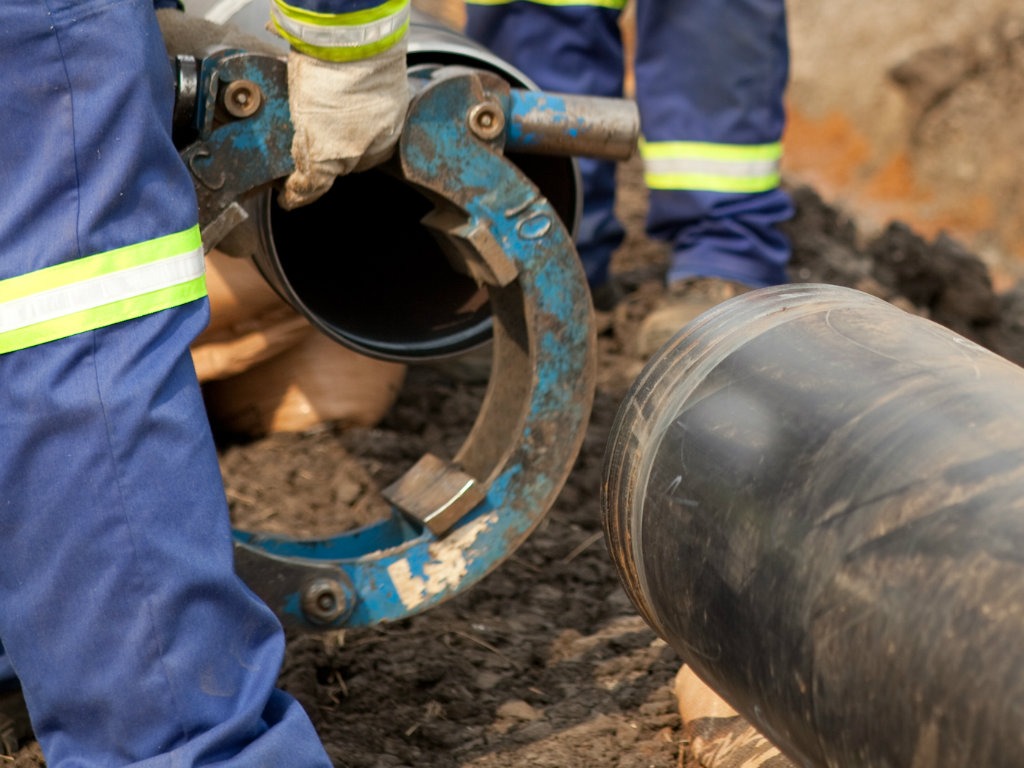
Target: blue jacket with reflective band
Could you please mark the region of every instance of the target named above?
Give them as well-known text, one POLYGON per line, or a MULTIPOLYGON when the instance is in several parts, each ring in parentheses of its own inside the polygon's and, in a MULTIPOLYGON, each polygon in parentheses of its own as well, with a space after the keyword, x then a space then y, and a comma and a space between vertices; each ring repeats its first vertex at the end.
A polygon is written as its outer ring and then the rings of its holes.
POLYGON ((0 165, 0 288, 0 315, 11 322, 110 298, 129 314, 140 301, 146 311, 127 319, 0 354, 0 633, 8 664, 22 682, 35 731, 49 766, 188 766, 330 768, 330 762, 301 706, 274 687, 285 645, 276 617, 234 574, 228 513, 217 458, 188 346, 208 320, 208 303, 200 297, 154 312, 149 293, 122 297, 154 265, 169 280, 177 267, 194 268, 196 198, 190 177, 171 141, 172 74, 150 0, 4 0, 0 39, 0 100, 6 145, 0 165), (61 297, 38 289, 47 285, 78 288, 61 297))

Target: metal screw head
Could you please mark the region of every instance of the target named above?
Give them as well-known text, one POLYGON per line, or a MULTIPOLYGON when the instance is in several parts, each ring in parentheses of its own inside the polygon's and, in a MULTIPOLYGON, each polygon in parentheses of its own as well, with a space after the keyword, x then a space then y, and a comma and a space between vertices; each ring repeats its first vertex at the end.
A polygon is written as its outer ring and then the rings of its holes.
POLYGON ((467 117, 469 128, 475 135, 484 140, 492 140, 501 135, 505 126, 505 116, 500 104, 492 100, 487 100, 474 105, 469 111, 467 117))
POLYGON ((251 116, 260 108, 263 98, 261 90, 257 84, 249 80, 232 80, 224 89, 223 100, 224 106, 228 113, 237 118, 246 118, 251 116))
POLYGON ((333 579, 325 578, 317 578, 310 582, 306 587, 302 595, 301 606, 303 613, 310 622, 318 624, 330 624, 342 616, 346 612, 347 604, 345 592, 341 584, 333 579))

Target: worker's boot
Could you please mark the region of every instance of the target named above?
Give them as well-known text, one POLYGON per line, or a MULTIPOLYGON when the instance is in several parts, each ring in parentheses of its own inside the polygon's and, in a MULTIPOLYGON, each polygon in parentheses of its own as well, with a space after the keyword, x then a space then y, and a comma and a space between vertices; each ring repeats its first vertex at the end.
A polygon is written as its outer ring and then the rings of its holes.
POLYGON ((0 683, 0 756, 13 756, 24 743, 32 737, 32 729, 24 699, 20 686, 15 683, 0 683))
POLYGON ((698 277, 676 281, 669 285, 666 297, 658 303, 641 324, 637 338, 637 354, 644 359, 649 358, 684 326, 699 315, 725 300, 750 290, 749 286, 718 278, 698 277))
POLYGON ((702 768, 795 768, 794 764, 761 734, 696 676, 688 666, 683 666, 676 675, 675 688, 683 729, 685 756, 683 765, 696 765, 702 768))

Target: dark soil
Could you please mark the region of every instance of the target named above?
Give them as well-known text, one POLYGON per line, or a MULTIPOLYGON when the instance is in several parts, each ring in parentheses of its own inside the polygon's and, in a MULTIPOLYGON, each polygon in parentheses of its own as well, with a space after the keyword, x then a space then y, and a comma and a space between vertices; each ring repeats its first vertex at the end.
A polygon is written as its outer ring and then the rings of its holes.
MULTIPOLYGON (((472 589, 425 614, 385 627, 291 637, 280 683, 307 707, 336 765, 372 768, 388 766, 502 768, 585 765, 591 768, 667 767, 681 765, 679 720, 671 686, 680 658, 637 617, 620 586, 601 535, 599 490, 604 446, 619 403, 643 364, 631 354, 636 326, 661 294, 666 251, 641 235, 645 198, 635 165, 621 168, 621 212, 631 232, 614 265, 629 294, 614 313, 600 318, 598 387, 591 421, 578 461, 551 512, 535 533, 497 570, 472 589)), ((244 526, 306 533, 337 529, 339 512, 365 520, 382 510, 376 493, 427 451, 450 457, 462 442, 478 410, 486 386, 455 381, 434 368, 412 369, 397 404, 377 428, 342 431, 329 427, 301 435, 277 435, 244 444, 224 444, 222 466, 235 520, 244 526)), ((984 264, 947 237, 927 242, 898 222, 867 242, 861 239, 855 223, 807 189, 793 190, 799 213, 787 227, 795 248, 791 274, 795 282, 825 282, 856 287, 940 322, 1017 362, 1024 362, 1024 292, 996 296, 984 264)), ((24 748, 13 765, 41 765, 35 744, 24 748)))

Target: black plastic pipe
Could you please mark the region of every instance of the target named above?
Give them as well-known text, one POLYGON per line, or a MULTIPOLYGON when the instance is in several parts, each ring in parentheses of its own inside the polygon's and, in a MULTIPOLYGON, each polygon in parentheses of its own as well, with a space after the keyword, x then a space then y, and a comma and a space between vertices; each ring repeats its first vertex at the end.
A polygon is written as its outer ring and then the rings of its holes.
POLYGON ((834 286, 806 285, 763 289, 730 300, 692 322, 648 363, 620 408, 606 453, 603 498, 606 538, 627 592, 646 620, 708 684, 800 765, 859 767, 1002 766, 1024 765, 1024 370, 932 322, 910 315, 866 294, 834 286))

